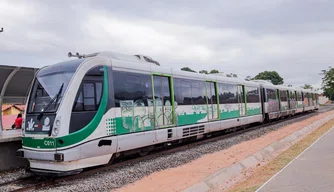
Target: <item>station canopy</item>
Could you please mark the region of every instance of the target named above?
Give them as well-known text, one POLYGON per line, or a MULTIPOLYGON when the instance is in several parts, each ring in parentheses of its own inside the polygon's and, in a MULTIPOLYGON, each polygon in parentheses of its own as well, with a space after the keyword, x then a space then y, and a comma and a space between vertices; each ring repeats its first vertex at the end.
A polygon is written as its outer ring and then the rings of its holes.
MULTIPOLYGON (((38 68, 25 67, 19 66, 10 66, 0 65, 0 108, 2 108, 2 104, 25 104, 28 94, 31 85, 36 72, 37 72, 38 68)), ((2 113, 0 113, 0 133, 3 129, 2 124, 2 113)))

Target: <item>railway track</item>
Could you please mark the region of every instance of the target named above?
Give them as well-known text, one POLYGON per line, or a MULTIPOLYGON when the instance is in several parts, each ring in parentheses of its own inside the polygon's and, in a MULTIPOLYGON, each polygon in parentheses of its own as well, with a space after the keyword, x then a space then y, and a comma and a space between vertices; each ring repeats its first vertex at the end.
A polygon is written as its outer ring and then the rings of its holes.
MULTIPOLYGON (((286 118, 263 124, 253 125, 248 127, 244 127, 234 128, 220 132, 216 134, 211 137, 187 143, 177 144, 167 147, 162 150, 154 150, 149 154, 142 157, 121 159, 116 161, 112 164, 91 168, 85 170, 79 174, 75 175, 66 176, 58 178, 47 178, 39 176, 33 176, 22 178, 15 180, 6 182, 0 184, 0 192, 3 187, 7 187, 7 191, 19 192, 26 191, 32 191, 48 187, 59 185, 63 182, 81 178, 85 177, 106 171, 137 163, 146 160, 173 153, 191 148, 200 145, 236 136, 252 130, 261 128, 277 124, 287 120, 286 118)), ((312 116, 317 114, 326 112, 333 109, 334 105, 333 105, 322 108, 320 108, 318 112, 309 113, 301 114, 288 118, 290 120, 307 116, 311 117, 312 116)))

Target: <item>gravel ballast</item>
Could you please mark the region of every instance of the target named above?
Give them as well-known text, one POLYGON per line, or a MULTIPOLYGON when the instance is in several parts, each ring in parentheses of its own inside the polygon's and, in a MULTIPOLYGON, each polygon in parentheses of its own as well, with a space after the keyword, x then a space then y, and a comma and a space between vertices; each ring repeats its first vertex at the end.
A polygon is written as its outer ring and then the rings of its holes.
MULTIPOLYGON (((61 183, 60 186, 53 187, 49 189, 39 190, 40 191, 82 191, 80 192, 89 191, 106 191, 121 187, 125 185, 136 181, 154 172, 176 167, 190 162, 201 157, 203 155, 226 149, 241 142, 254 139, 270 132, 295 122, 301 121, 317 114, 318 113, 313 113, 283 121, 279 123, 262 127, 261 128, 248 131, 241 134, 235 135, 225 139, 196 146, 190 149, 173 153, 168 155, 163 155, 149 160, 145 160, 132 165, 128 165, 115 169, 103 172, 87 177, 61 183)), ((331 110, 333 106, 329 106, 321 108, 320 112, 325 112, 331 110)), ((3 182, 0 174, 0 183, 3 182)))
MULTIPOLYGON (((25 178, 26 177, 31 176, 31 174, 26 172, 25 169, 20 168, 20 169, 11 170, 11 171, 0 172, 0 184, 11 181, 21 178, 25 178)), ((1 188, 0 190, 1 192, 1 188)))

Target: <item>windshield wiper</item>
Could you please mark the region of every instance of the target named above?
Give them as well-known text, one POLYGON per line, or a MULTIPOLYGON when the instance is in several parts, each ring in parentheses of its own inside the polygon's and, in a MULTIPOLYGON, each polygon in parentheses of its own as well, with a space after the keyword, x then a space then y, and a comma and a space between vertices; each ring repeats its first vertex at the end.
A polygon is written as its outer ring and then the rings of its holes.
POLYGON ((56 105, 58 101, 58 100, 63 88, 64 84, 65 83, 63 83, 60 88, 58 92, 51 100, 47 105, 43 111, 41 112, 40 113, 37 118, 37 120, 40 120, 43 116, 45 111, 47 111, 47 110, 51 105, 52 104, 53 104, 56 99, 56 105))

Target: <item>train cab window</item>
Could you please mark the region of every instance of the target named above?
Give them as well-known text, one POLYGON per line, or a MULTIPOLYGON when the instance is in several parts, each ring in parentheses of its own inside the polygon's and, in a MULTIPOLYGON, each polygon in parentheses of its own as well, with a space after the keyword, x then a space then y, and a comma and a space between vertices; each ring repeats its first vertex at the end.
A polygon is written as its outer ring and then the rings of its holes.
POLYGON ((100 103, 101 98, 102 94, 102 82, 100 81, 94 82, 88 81, 90 82, 83 82, 78 91, 75 104, 74 103, 73 111, 95 111, 97 110, 100 103))
POLYGON ((74 104, 73 111, 83 111, 83 94, 81 90, 79 90, 76 102, 74 104))
POLYGON ((103 90, 104 69, 101 65, 88 71, 83 78, 81 83, 77 92, 76 98, 72 110, 72 112, 69 132, 72 133, 77 131, 85 127, 94 117, 99 107, 102 96, 103 90))
POLYGON ((101 100, 103 87, 101 86, 103 86, 102 82, 96 82, 95 85, 96 102, 96 105, 99 106, 101 100))
POLYGON ((84 110, 88 110, 86 111, 93 110, 97 110, 96 97, 95 84, 93 83, 85 83, 83 84, 84 100, 84 110))

